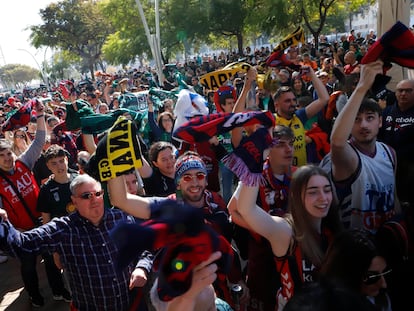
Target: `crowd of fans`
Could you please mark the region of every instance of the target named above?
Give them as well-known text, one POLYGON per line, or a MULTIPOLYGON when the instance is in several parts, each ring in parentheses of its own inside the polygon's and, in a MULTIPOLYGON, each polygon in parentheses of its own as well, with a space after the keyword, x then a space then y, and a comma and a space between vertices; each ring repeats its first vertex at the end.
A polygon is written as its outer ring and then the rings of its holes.
POLYGON ((339 291, 345 291, 362 310, 403 310, 409 295, 402 284, 412 276, 407 250, 399 247, 403 235, 390 234, 383 227, 392 220, 406 232, 405 242, 410 243, 414 201, 409 189, 413 177, 414 80, 402 80, 395 91, 373 88, 375 75, 382 74, 382 61, 361 65, 361 61, 377 38, 372 31, 364 38, 352 31, 337 42, 329 42, 321 35, 318 49, 309 43, 292 46, 285 51, 286 62, 274 67, 265 64, 273 50, 265 47, 252 51, 248 46, 242 56, 235 53, 196 57, 184 64, 169 64, 164 67, 162 80, 152 68, 139 68, 115 75, 98 71, 93 78, 80 81, 64 80, 50 90, 45 87, 1 94, 0 180, 4 186, 1 195, 1 249, 0 262, 5 262, 10 255, 21 259, 23 281, 33 306, 39 307, 45 304, 37 279, 36 256, 42 254, 54 299, 71 302, 71 310, 206 310, 212 307, 222 310, 293 310, 308 287, 304 283, 324 284, 328 279, 339 291), (166 273, 157 261, 164 252, 171 255, 167 247, 149 247, 135 255, 121 271, 110 268, 123 246, 110 241, 110 231, 123 221, 134 224, 150 219, 158 219, 153 209, 167 198, 202 211, 202 220, 230 245, 233 255, 230 269, 222 276, 226 251, 211 252, 194 266, 185 291, 172 295, 177 288, 165 293, 162 286, 166 273), (121 115, 132 121, 138 129, 139 149, 142 165, 123 175, 103 181, 93 164, 99 163, 98 149, 114 122, 121 115), (200 115, 219 116, 240 113, 263 117, 271 115, 271 127, 256 121, 212 136, 207 140, 190 142, 174 137, 184 111, 179 105, 183 90, 202 99, 205 111, 190 100, 191 115, 185 115, 184 121, 200 115), (232 63, 247 63, 249 69, 240 71, 216 89, 208 89, 201 78, 232 63), (227 164, 231 154, 238 156, 246 167, 243 174, 227 164), (263 183, 251 184, 254 172, 263 177, 263 183), (70 288, 65 288, 61 281, 68 276, 70 288), (236 295, 232 290, 236 284, 243 290, 236 295), (16 183, 17 191, 6 183, 16 183), (264 149, 269 149, 262 162, 264 149), (36 221, 41 216, 43 227, 36 221), (27 122, 21 121, 28 112, 27 122), (78 235, 91 237, 84 240, 78 235))

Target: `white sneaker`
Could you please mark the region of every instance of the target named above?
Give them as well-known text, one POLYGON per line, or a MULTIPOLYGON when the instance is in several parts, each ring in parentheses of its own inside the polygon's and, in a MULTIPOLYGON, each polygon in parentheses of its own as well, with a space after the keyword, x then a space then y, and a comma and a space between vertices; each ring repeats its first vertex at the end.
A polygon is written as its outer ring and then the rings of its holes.
POLYGON ((0 264, 3 263, 5 263, 8 259, 8 257, 3 255, 0 255, 0 264))

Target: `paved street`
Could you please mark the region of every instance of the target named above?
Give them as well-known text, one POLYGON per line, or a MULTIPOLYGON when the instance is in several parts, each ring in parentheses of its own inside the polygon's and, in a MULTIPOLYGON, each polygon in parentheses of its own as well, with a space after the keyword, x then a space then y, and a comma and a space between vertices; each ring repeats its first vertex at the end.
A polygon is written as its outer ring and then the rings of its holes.
POLYGON ((33 308, 30 302, 28 295, 24 290, 19 270, 19 263, 17 259, 8 257, 9 259, 6 263, 0 264, 0 311, 28 311, 32 310, 41 311, 69 311, 69 304, 61 301, 55 301, 53 300, 51 291, 48 285, 43 264, 39 262, 38 265, 39 280, 41 293, 45 299, 45 305, 40 308, 33 308))

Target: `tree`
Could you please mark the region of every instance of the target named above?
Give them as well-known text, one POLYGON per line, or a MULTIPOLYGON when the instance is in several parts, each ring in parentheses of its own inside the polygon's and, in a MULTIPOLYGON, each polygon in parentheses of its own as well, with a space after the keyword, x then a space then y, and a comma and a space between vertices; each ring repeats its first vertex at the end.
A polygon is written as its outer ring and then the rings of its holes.
MULTIPOLYGON (((103 46, 103 51, 104 57, 109 63, 126 65, 142 54, 150 54, 150 50, 141 19, 139 15, 138 8, 134 0, 110 0, 102 3, 102 12, 107 20, 112 25, 113 33, 109 34, 106 41, 103 46)), ((148 6, 147 1, 143 3, 144 9, 147 15, 153 14, 153 10, 148 6)), ((148 23, 153 22, 153 17, 148 19, 148 23)), ((152 23, 149 27, 153 27, 152 23)))
POLYGON ((14 64, 8 64, 0 68, 0 77, 1 83, 5 86, 9 88, 21 88, 25 85, 36 79, 42 80, 40 71, 26 65, 14 64))
MULTIPOLYGON (((307 28, 311 33, 314 37, 315 47, 318 48, 319 36, 326 25, 326 23, 328 16, 338 12, 343 12, 345 11, 351 14, 350 12, 354 12, 361 8, 362 5, 367 5, 367 1, 361 0, 355 0, 351 1, 347 0, 293 0, 295 7, 299 8, 299 12, 298 14, 303 20, 307 28)), ((368 0, 370 4, 375 2, 375 0, 368 0)))
POLYGON ((209 25, 209 29, 214 33, 223 35, 228 37, 235 36, 237 40, 238 52, 239 56, 243 54, 243 34, 245 19, 249 10, 248 9, 249 1, 233 0, 210 0, 209 25))
POLYGON ((60 51, 53 54, 52 62, 49 68, 48 66, 50 77, 50 82, 57 84, 56 82, 62 79, 70 79, 76 77, 76 71, 73 65, 80 63, 80 57, 68 52, 64 51, 60 51))
POLYGON ((272 1, 266 0, 258 1, 251 1, 255 4, 250 5, 252 8, 248 12, 246 19, 247 24, 250 29, 255 32, 273 36, 277 35, 286 36, 286 29, 297 27, 297 19, 293 11, 294 7, 290 1, 282 0, 276 0, 272 1))
POLYGON ((163 8, 163 16, 164 18, 162 28, 162 41, 163 53, 167 59, 175 52, 180 51, 178 50, 183 48, 187 59, 190 48, 202 42, 206 42, 209 32, 210 34, 209 24, 210 24, 208 12, 208 1, 196 0, 176 0, 172 1, 168 1, 163 8))
POLYGON ((38 48, 42 46, 48 46, 52 48, 58 48, 62 50, 67 51, 82 58, 86 64, 93 79, 96 65, 100 63, 102 67, 102 47, 108 35, 112 30, 111 26, 102 14, 96 1, 88 0, 65 0, 57 3, 52 3, 43 10, 39 11, 44 24, 30 27, 32 32, 30 37, 32 45, 38 48))

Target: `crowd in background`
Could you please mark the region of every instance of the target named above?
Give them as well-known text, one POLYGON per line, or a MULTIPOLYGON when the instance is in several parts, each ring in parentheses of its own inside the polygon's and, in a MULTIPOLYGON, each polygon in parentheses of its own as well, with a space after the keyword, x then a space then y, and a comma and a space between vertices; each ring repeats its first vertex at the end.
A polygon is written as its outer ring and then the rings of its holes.
MULTIPOLYGON (((401 272, 408 264, 397 256, 401 249, 387 244, 394 243, 382 229, 382 224, 397 219, 409 227, 412 223, 414 200, 408 186, 412 180, 414 147, 414 80, 400 81, 395 92, 387 89, 373 90, 372 86, 380 65, 361 65, 361 60, 377 39, 372 30, 363 38, 353 31, 336 42, 329 42, 321 35, 318 49, 309 43, 290 47, 285 52, 288 62, 283 66, 269 67, 264 63, 273 50, 267 47, 254 50, 247 46, 242 56, 234 53, 195 57, 184 64, 165 65, 162 82, 153 68, 138 68, 115 74, 96 72, 95 77, 79 81, 65 80, 51 90, 44 87, 2 94, 0 114, 1 124, 35 97, 44 107, 33 109, 26 125, 1 131, 0 169, 14 176, 17 166, 9 167, 3 162, 7 152, 32 173, 39 187, 29 209, 37 216, 42 214, 45 225, 53 218, 71 214, 85 205, 76 189, 85 186, 88 202, 103 199, 102 206, 110 210, 115 200, 117 207, 138 218, 145 213, 133 211, 122 196, 123 191, 113 191, 124 181, 128 192, 142 198, 167 197, 203 209, 206 223, 233 245, 236 256, 232 273, 217 282, 206 282, 196 288, 196 278, 187 297, 197 302, 188 309, 206 310, 214 299, 217 307, 250 310, 289 310, 289 300, 303 295, 302 285, 310 280, 316 282, 315 272, 321 272, 319 282, 332 281, 359 303, 362 310, 402 310, 407 298, 401 281, 413 271, 401 272), (226 166, 222 153, 229 154, 243 149, 244 142, 266 136, 259 126, 239 128, 213 137, 208 141, 189 143, 175 138, 173 133, 180 112, 176 106, 179 90, 184 88, 204 98, 208 113, 272 112, 277 126, 270 130, 273 140, 269 153, 259 170, 267 180, 264 185, 252 186, 226 166), (109 199, 98 181, 86 180, 69 187, 75 178, 86 173, 93 176, 89 163, 103 134, 86 132, 80 127, 69 131, 68 109, 88 109, 92 115, 111 115, 124 108, 144 114, 138 123, 143 165, 128 175, 131 180, 116 178, 109 199), (216 90, 207 89, 200 79, 204 76, 234 62, 249 63, 250 70, 241 71, 216 90), (39 117, 44 117, 44 142, 36 154, 36 161, 27 162, 27 153, 38 138, 39 117), (396 126, 388 117, 407 119, 397 139, 389 129, 396 126), (265 74, 278 86, 273 88, 258 79, 258 74, 265 74), (231 288, 238 284, 244 291, 238 298, 232 297, 231 288), (159 90, 158 102, 151 95, 151 90, 159 90), (182 163, 188 163, 189 169, 181 172, 182 163), (288 281, 296 288, 289 294, 288 281), (206 288, 212 283, 212 291, 205 293, 206 288), (378 188, 364 189, 368 183, 378 188), (391 276, 388 290, 385 278, 391 276), (366 203, 368 190, 372 202, 366 203), (60 213, 55 209, 61 200, 60 213), (371 101, 363 101, 367 93, 371 101), (280 276, 289 275, 285 281, 280 276), (246 101, 253 94, 254 100, 246 101), (348 256, 353 250, 355 257, 348 256)), ((54 274, 56 283, 50 283, 55 299, 70 302, 73 296, 72 310, 89 310, 78 292, 61 285, 59 260, 53 255, 59 252, 70 271, 70 278, 79 278, 68 259, 69 246, 64 243, 63 250, 56 246, 48 248, 54 252, 44 255, 48 273, 54 274)), ((135 310, 153 309, 151 287, 157 274, 149 263, 158 250, 152 249, 152 254, 135 261, 140 270, 133 275, 136 286, 144 289, 142 303, 135 305, 135 310)), ((25 263, 32 270, 22 276, 34 307, 42 306, 44 301, 35 279, 34 259, 32 255, 25 263)), ((194 275, 215 273, 217 253, 196 268, 194 275)), ((38 226, 18 227, 4 201, 0 206, 6 210, 13 225, 37 241, 34 233, 29 230, 38 226)), ((152 202, 137 199, 131 203, 144 209, 152 202)), ((173 300, 177 309, 187 305, 173 300)), ((98 302, 105 306, 105 299, 99 295, 98 302)), ((107 303, 127 310, 126 305, 107 303)), ((156 302, 157 310, 165 308, 162 303, 156 302)), ((2 254, 0 260, 5 263, 7 256, 2 254)), ((88 293, 87 285, 78 285, 88 293)), ((123 281, 128 282, 129 276, 123 275, 123 281)))

